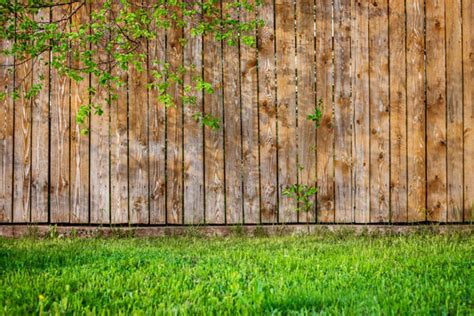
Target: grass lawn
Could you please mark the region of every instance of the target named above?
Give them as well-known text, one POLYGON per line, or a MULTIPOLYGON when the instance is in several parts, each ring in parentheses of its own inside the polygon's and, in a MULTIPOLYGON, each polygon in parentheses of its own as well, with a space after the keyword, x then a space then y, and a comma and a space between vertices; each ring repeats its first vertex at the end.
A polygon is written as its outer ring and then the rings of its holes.
POLYGON ((351 314, 474 314, 474 236, 421 234, 406 236, 354 236, 340 233, 293 237, 254 237, 205 238, 189 237, 143 239, 132 238, 125 239, 0 239, 0 314, 14 315, 47 312, 63 314, 84 313, 120 313, 227 314, 245 313, 250 314, 270 313, 279 314, 298 313, 351 314))

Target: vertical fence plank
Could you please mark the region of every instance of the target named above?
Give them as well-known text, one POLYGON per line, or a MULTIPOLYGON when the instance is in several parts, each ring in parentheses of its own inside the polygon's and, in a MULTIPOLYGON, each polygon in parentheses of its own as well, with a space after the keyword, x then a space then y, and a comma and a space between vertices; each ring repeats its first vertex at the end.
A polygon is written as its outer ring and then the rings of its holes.
MULTIPOLYGON (((32 132, 31 173, 31 220, 33 223, 48 222, 48 213, 49 165, 49 152, 49 132, 50 76, 49 56, 50 52, 49 49, 38 57, 40 61, 34 63, 33 70, 33 85, 42 84, 42 89, 32 100, 32 124, 31 128, 32 132)), ((34 17, 35 21, 40 22, 49 22, 50 18, 50 8, 38 10, 34 17)), ((58 87, 50 87, 55 90, 58 87)))
MULTIPOLYGON (((260 219, 259 211, 260 207, 259 172, 259 150, 258 146, 259 142, 258 110, 257 95, 257 52, 255 47, 245 45, 241 39, 240 48, 241 46, 240 60, 242 124, 242 158, 243 176, 242 174, 244 198, 243 200, 244 218, 245 223, 258 223, 260 219)), ((250 12, 243 10, 240 19, 241 23, 249 22, 255 19, 255 12, 250 12)), ((250 0, 248 4, 255 5, 255 0, 250 0)), ((256 36, 255 30, 252 30, 252 36, 256 36)))
MULTIPOLYGON (((51 72, 51 135, 50 163, 51 167, 50 202, 51 222, 69 223, 70 219, 70 178, 69 153, 70 143, 70 79, 65 76, 60 74, 53 68, 51 72)), ((71 7, 67 5, 56 7, 52 9, 52 21, 58 21, 69 15, 71 7)))
MULTIPOLYGON (((222 89, 222 46, 212 35, 208 35, 204 37, 203 50, 204 48, 204 80, 212 84, 215 90, 213 94, 205 94, 204 99, 204 110, 206 114, 209 114, 219 119, 222 127, 217 130, 212 130, 208 127, 205 128, 205 213, 206 223, 215 224, 220 224, 225 223, 225 193, 224 170, 225 166, 224 161, 224 131, 222 126, 223 116, 222 89)), ((216 6, 221 6, 220 1, 216 1, 216 6)))
MULTIPOLYGON (((4 93, 4 99, 0 98, 0 186, 0 222, 12 222, 12 206, 13 162, 13 141, 14 103, 12 93, 14 86, 14 57, 0 53, 0 93, 4 93)), ((12 42, 6 39, 2 39, 0 46, 1 51, 6 50, 11 48, 12 42)))
POLYGON ((463 66, 464 116, 464 221, 469 222, 474 220, 474 179, 473 175, 474 159, 474 26, 474 4, 470 1, 462 1, 463 39, 463 66))
POLYGON ((447 220, 450 222, 461 222, 463 219, 463 112, 462 49, 461 0, 446 0, 446 40, 447 100, 447 150, 448 206, 447 220))
MULTIPOLYGON (((193 115, 198 112, 202 112, 202 91, 196 93, 196 100, 195 105, 188 104, 184 106, 184 120, 183 124, 184 142, 183 146, 184 151, 184 224, 202 224, 204 221, 204 204, 203 141, 203 128, 193 119, 193 115)), ((192 86, 194 77, 202 78, 202 36, 191 36, 191 29, 192 25, 188 23, 185 28, 184 34, 186 39, 186 45, 183 52, 185 65, 190 68, 184 79, 184 84, 192 86)), ((199 22, 202 15, 197 15, 195 23, 199 22)), ((187 0, 188 5, 195 2, 192 0, 187 0)), ((194 7, 198 10, 201 9, 194 7)))
MULTIPOLYGON (((166 223, 166 155, 165 127, 166 114, 165 105, 158 101, 158 90, 154 86, 149 92, 149 145, 150 197, 150 224, 162 224, 166 223)), ((151 83, 155 82, 154 75, 155 72, 162 72, 166 54, 165 30, 159 30, 153 39, 148 42, 148 82, 151 83)))
POLYGON ((441 222, 446 221, 447 208, 446 193, 446 92, 446 80, 445 76, 446 72, 445 53, 445 8, 444 1, 427 1, 426 6, 426 57, 427 107, 426 109, 427 135, 427 208, 428 220, 438 221, 441 222))
POLYGON ((406 89, 406 34, 405 1, 389 1, 389 14, 390 68, 390 121, 391 155, 390 159, 391 185, 391 221, 394 223, 407 222, 407 144, 406 89))
POLYGON ((407 129, 409 133, 407 144, 408 166, 408 221, 411 222, 421 221, 426 219, 426 207, 425 200, 426 196, 425 175, 425 102, 424 82, 425 80, 424 69, 424 1, 420 0, 407 0, 406 4, 407 16, 407 119, 407 129))
MULTIPOLYGON (((226 223, 230 224, 243 223, 242 168, 242 156, 242 142, 241 127, 243 123, 241 115, 241 105, 240 66, 239 68, 240 54, 238 42, 231 47, 224 42, 223 47, 224 60, 223 61, 223 81, 224 85, 223 89, 224 99, 223 97, 225 117, 225 161, 226 183, 226 223)), ((234 1, 223 0, 223 12, 224 16, 230 14, 226 7, 234 1)), ((238 20, 240 16, 232 16, 232 19, 238 20)), ((242 99, 244 95, 244 91, 242 91, 242 99)))
POLYGON ((293 5, 281 0, 276 0, 275 5, 276 33, 277 84, 277 104, 278 126, 279 195, 279 222, 297 222, 297 215, 295 211, 297 206, 295 201, 289 197, 283 195, 283 191, 289 186, 297 183, 297 155, 296 132, 296 116, 295 53, 294 10, 293 5))
POLYGON ((351 62, 350 58, 351 48, 351 0, 335 0, 334 5, 334 92, 335 140, 335 159, 334 163, 335 173, 335 222, 353 222, 352 209, 352 120, 351 97, 351 76, 350 72, 351 62))
MULTIPOLYGON (((110 210, 109 165, 110 161, 109 150, 109 122, 110 104, 107 102, 108 96, 107 88, 99 84, 99 79, 96 75, 92 74, 91 79, 91 86, 95 91, 91 97, 91 103, 95 106, 100 106, 103 112, 101 116, 93 113, 91 116, 91 122, 90 139, 91 143, 90 150, 90 218, 91 223, 100 224, 105 224, 110 222, 110 210)), ((94 52, 93 56, 95 63, 100 63, 107 60, 108 56, 101 52, 100 53, 98 45, 91 48, 94 52)), ((94 20, 94 13, 103 8, 104 0, 99 0, 91 2, 92 11, 90 16, 92 24, 94 20)), ((100 43, 103 47, 105 47, 106 43, 100 43)), ((90 32, 95 32, 92 28, 90 32)))
POLYGON ((322 100, 322 110, 323 114, 320 126, 317 131, 317 142, 316 146, 317 154, 317 177, 318 193, 317 218, 319 222, 334 222, 335 218, 334 199, 334 166, 333 153, 334 143, 333 108, 332 104, 333 100, 332 90, 333 80, 332 37, 332 1, 328 0, 316 1, 316 89, 317 101, 322 100))
POLYGON ((275 82, 275 51, 274 10, 273 1, 269 0, 264 0, 258 10, 258 18, 264 21, 264 26, 258 30, 258 73, 259 107, 260 143, 260 165, 261 219, 263 223, 274 223, 277 219, 277 190, 278 186, 277 181, 277 146, 276 125, 275 82))
POLYGON ((369 3, 365 1, 354 0, 352 10, 353 25, 352 32, 352 63, 353 73, 352 77, 354 124, 353 147, 353 179, 354 201, 354 221, 358 223, 367 223, 370 219, 370 118, 369 95, 369 48, 368 19, 369 3))
MULTIPOLYGON (((314 1, 305 0, 296 2, 296 21, 297 43, 297 66, 298 82, 297 80, 298 94, 297 98, 298 106, 298 126, 297 130, 298 134, 298 180, 300 184, 311 186, 316 186, 316 127, 314 122, 308 120, 307 116, 314 112, 316 96, 315 95, 315 80, 314 75, 315 67, 314 50, 315 46, 314 27, 314 1)), ((315 211, 316 205, 315 197, 312 197, 313 207, 306 212, 299 214, 299 222, 313 222, 315 219, 315 211)))
MULTIPOLYGON (((182 213, 183 199, 182 195, 183 181, 183 173, 182 169, 183 155, 182 130, 183 126, 182 121, 183 106, 181 97, 183 85, 179 83, 173 83, 170 87, 169 93, 175 101, 175 106, 171 107, 167 109, 167 199, 167 222, 171 224, 178 224, 182 223, 182 213)), ((172 25, 167 31, 167 47, 166 51, 167 57, 167 63, 169 63, 171 71, 177 71, 182 62, 183 54, 183 50, 180 41, 183 35, 181 26, 177 25, 172 25)), ((182 18, 182 14, 180 13, 178 7, 176 13, 178 18, 182 18)), ((177 75, 182 79, 181 75, 177 75)))
POLYGON ((389 76, 388 61, 389 57, 388 44, 388 5, 387 0, 375 0, 370 2, 369 9, 369 75, 370 131, 370 222, 379 223, 389 221, 390 179, 390 167, 389 162, 390 158, 389 121, 389 76))
MULTIPOLYGON (((76 116, 81 106, 89 104, 89 89, 90 83, 89 76, 83 76, 83 80, 79 81, 71 81, 71 86, 70 90, 71 94, 71 141, 70 146, 71 150, 70 171, 71 212, 70 219, 71 223, 87 223, 89 219, 89 157, 90 153, 89 150, 90 138, 86 135, 81 135, 81 128, 89 128, 89 122, 84 123, 87 126, 79 126, 76 122, 76 116)), ((82 5, 72 17, 72 30, 78 33, 81 28, 85 28, 89 21, 89 6, 78 4, 72 4, 72 10, 76 10, 78 5, 82 5)), ((71 62, 71 66, 75 68, 79 68, 84 66, 78 58, 72 58, 71 62)), ((87 49, 89 47, 72 47, 71 49, 87 49)), ((82 43, 79 45, 86 45, 82 43)))

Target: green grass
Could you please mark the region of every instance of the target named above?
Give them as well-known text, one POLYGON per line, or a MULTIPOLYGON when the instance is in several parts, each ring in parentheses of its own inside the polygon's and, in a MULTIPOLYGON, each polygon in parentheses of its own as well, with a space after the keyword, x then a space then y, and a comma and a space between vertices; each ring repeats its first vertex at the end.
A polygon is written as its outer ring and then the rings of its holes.
POLYGON ((290 313, 359 314, 474 314, 474 236, 450 235, 372 236, 358 237, 339 234, 325 234, 305 237, 211 238, 194 238, 190 237, 146 239, 26 239, 14 240, 0 239, 0 314, 14 315, 47 312, 54 314, 92 313, 177 314, 258 314, 263 313, 286 314, 290 313))

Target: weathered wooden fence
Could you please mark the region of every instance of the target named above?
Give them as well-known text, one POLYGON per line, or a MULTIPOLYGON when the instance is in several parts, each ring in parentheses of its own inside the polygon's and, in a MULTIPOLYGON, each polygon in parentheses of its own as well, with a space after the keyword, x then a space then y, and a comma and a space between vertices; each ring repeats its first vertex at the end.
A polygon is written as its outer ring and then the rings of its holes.
MULTIPOLYGON (((206 224, 328 222, 340 223, 467 222, 474 218, 474 30, 474 8, 472 0, 295 0, 265 0, 257 13, 266 23, 257 33, 258 48, 222 45, 208 38, 191 37, 188 30, 173 29, 148 44, 148 54, 179 64, 183 60, 202 66, 204 78, 216 85, 216 94, 204 96, 199 102, 204 109, 223 120, 222 129, 215 131, 200 127, 192 118, 192 112, 184 106, 166 109, 156 101, 155 92, 147 89, 148 74, 133 70, 120 74, 129 84, 105 111, 103 117, 92 116, 89 136, 81 136, 74 117, 79 106, 88 100, 89 81, 69 82, 50 69, 26 63, 9 72, 2 66, 1 86, 13 85, 14 77, 31 72, 31 85, 41 74, 47 78, 50 89, 42 91, 34 101, 5 99, 0 109, 0 223, 179 224, 206 224), (282 194, 284 188, 294 183, 318 185, 317 202, 311 212, 295 214, 295 202, 282 194), (322 126, 318 129, 305 118, 314 108, 319 98, 324 104, 322 126), (183 48, 177 43, 182 33, 191 43, 183 48)), ((86 23, 91 17, 82 9, 74 18, 74 23, 86 23)), ((11 60, 3 58, 2 64, 10 64, 11 60)))

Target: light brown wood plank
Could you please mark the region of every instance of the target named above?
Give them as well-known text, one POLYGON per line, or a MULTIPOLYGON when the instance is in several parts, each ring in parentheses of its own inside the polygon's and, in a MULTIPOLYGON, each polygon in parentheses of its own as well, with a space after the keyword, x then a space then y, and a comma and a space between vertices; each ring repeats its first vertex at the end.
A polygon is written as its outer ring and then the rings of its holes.
POLYGON ((377 223, 388 222, 390 217, 389 211, 390 195, 390 145, 389 114, 389 74, 388 63, 389 57, 388 44, 388 4, 387 0, 372 0, 369 5, 369 75, 370 81, 369 86, 370 118, 370 197, 370 222, 377 223))
MULTIPOLYGON (((225 160, 226 182, 226 223, 229 224, 243 223, 243 219, 242 172, 242 131, 241 127, 243 124, 241 113, 241 102, 240 67, 239 63, 240 59, 239 42, 232 46, 223 43, 223 55, 224 59, 223 68, 223 82, 225 126, 225 160)), ((239 19, 238 13, 234 10, 227 10, 227 6, 234 2, 229 0, 223 0, 223 14, 237 20, 239 19), (230 15, 231 11, 235 14, 230 15)), ((242 98, 244 97, 244 91, 242 91, 242 98)), ((242 99, 242 105, 244 100, 242 99)))
POLYGON ((407 18, 407 57, 407 129, 409 133, 407 144, 408 168, 408 222, 422 221, 426 219, 426 183, 425 166, 426 162, 425 151, 425 102, 424 83, 425 79, 424 70, 424 50, 425 46, 424 37, 424 2, 421 0, 407 0, 406 4, 407 18))
POLYGON ((389 1, 389 14, 390 66, 390 122, 391 154, 390 161, 391 183, 391 221, 395 223, 407 222, 407 144, 406 89, 406 52, 405 3, 401 1, 389 1))
POLYGON ((353 71, 352 76, 352 81, 354 120, 353 149, 353 171, 354 221, 358 223, 366 223, 370 221, 370 130, 369 83, 369 23, 368 19, 369 3, 365 1, 354 0, 352 7, 352 67, 353 71))
MULTIPOLYGON (((70 171, 71 212, 70 219, 71 223, 87 223, 89 219, 89 148, 90 138, 86 135, 81 135, 81 128, 89 128, 89 121, 82 127, 76 123, 76 116, 81 105, 87 105, 89 102, 89 91, 90 81, 88 76, 84 76, 82 81, 77 82, 73 80, 71 82, 71 135, 70 146, 71 150, 70 171)), ((78 31, 81 25, 86 25, 89 21, 89 12, 90 6, 82 6, 72 18, 72 24, 71 26, 74 31, 78 31)), ((81 62, 76 58, 72 58, 71 63, 72 67, 79 68, 83 66, 81 62)), ((72 49, 82 50, 88 48, 73 48, 72 49)), ((77 5, 72 5, 74 11, 77 5)))
MULTIPOLYGON (((12 188, 13 182, 13 139, 14 105, 14 101, 12 96, 12 92, 14 88, 14 58, 0 53, 0 93, 5 93, 5 98, 0 100, 0 180, 0 222, 12 222, 12 206, 13 192, 12 188)), ((12 42, 6 39, 2 39, 0 43, 0 50, 11 49, 12 42)))
MULTIPOLYGON (((109 179, 110 175, 109 168, 110 159, 109 152, 109 144, 110 140, 109 129, 110 104, 106 103, 109 96, 105 86, 99 86, 99 81, 96 75, 91 75, 91 87, 97 91, 91 97, 91 103, 102 108, 103 112, 102 116, 92 113, 90 125, 90 187, 90 223, 105 224, 110 222, 110 194, 109 179)), ((108 57, 97 47, 92 46, 92 50, 97 50, 94 54, 94 61, 97 63, 103 63, 108 57)), ((91 3, 92 11, 102 10, 104 0, 99 0, 91 3)), ((105 46, 105 43, 99 44, 105 46)))
MULTIPOLYGON (((31 168, 31 221, 35 223, 44 222, 48 222, 48 202, 49 194, 48 190, 49 186, 48 176, 48 162, 49 122, 50 92, 48 87, 50 78, 50 69, 49 62, 50 52, 46 51, 38 57, 40 61, 35 62, 33 68, 33 84, 43 84, 41 91, 32 100, 32 145, 31 168)), ((50 13, 49 9, 40 9, 34 17, 35 21, 40 22, 49 22, 50 13)))
MULTIPOLYGON (((243 199, 244 222, 254 224, 260 222, 260 201, 259 178, 259 137, 258 114, 257 91, 257 54, 256 47, 246 46, 241 39, 240 48, 240 65, 242 124, 242 172, 243 190, 244 194, 243 199)), ((249 22, 255 19, 255 12, 244 11, 241 11, 240 20, 242 23, 249 22)), ((256 29, 247 35, 256 36, 256 29)), ((255 0, 249 0, 248 4, 255 5, 255 0)))
POLYGON ((462 39, 461 10, 461 0, 446 0, 446 62, 447 76, 446 80, 447 88, 447 162, 448 207, 447 221, 452 222, 462 222, 463 218, 463 138, 463 90, 462 39))
POLYGON ((474 220, 474 157, 474 26, 474 4, 470 1, 463 1, 462 6, 463 30, 463 88, 464 94, 463 98, 464 104, 464 221, 467 222, 474 220))
MULTIPOLYGON (((165 105, 159 102, 157 89, 154 88, 149 91, 149 152, 150 210, 150 224, 164 224, 166 221, 166 163, 165 157, 166 153, 165 132, 165 122, 166 114, 165 105)), ((150 40, 148 44, 148 83, 154 83, 153 71, 162 71, 162 64, 165 60, 166 45, 165 38, 165 30, 160 30, 156 35, 154 39, 150 40)))
POLYGON ((318 222, 334 222, 335 218, 334 191, 334 140, 333 101, 332 87, 333 83, 332 39, 332 5, 330 0, 316 1, 316 93, 317 101, 322 100, 322 108, 323 114, 320 126, 317 131, 317 142, 316 146, 317 156, 317 184, 318 188, 317 201, 317 218, 318 222))
MULTIPOLYGON (((217 224, 221 224, 225 222, 225 193, 224 170, 225 166, 224 161, 224 133, 222 121, 223 121, 222 84, 222 64, 221 60, 222 54, 221 43, 215 40, 214 36, 208 35, 204 37, 203 51, 204 49, 204 80, 212 84, 215 91, 212 95, 205 94, 204 99, 204 111, 219 119, 221 127, 217 130, 212 130, 208 127, 204 128, 205 150, 205 215, 206 223, 217 224)), ((216 6, 221 6, 220 1, 217 1, 216 6)))
POLYGON ((426 57, 427 107, 426 109, 427 135, 427 210, 428 220, 442 222, 446 221, 447 209, 446 180, 446 105, 446 54, 445 47, 446 43, 445 38, 445 6, 444 1, 427 1, 426 6, 426 57))
POLYGON ((276 40, 277 84, 277 104, 278 126, 279 196, 279 222, 285 223, 297 221, 297 215, 295 211, 297 207, 295 200, 283 195, 283 192, 287 187, 297 183, 297 160, 296 127, 296 77, 294 20, 294 8, 285 1, 277 0, 275 4, 276 40))
MULTIPOLYGON (((196 98, 196 106, 184 105, 184 120, 183 124, 184 142, 183 146, 184 151, 184 224, 203 224, 204 220, 204 190, 203 129, 193 118, 193 114, 202 111, 203 100, 201 91, 195 94, 196 98)), ((193 78, 197 76, 202 78, 202 36, 191 36, 191 25, 187 24, 185 28, 184 33, 186 40, 186 45, 183 52, 184 56, 184 62, 187 68, 194 65, 193 70, 190 70, 186 73, 183 84, 193 86, 193 78)), ((192 20, 198 23, 203 16, 199 15, 192 20)), ((195 1, 187 0, 190 6, 195 1)), ((199 9, 195 3, 193 8, 199 9)))
MULTIPOLYGON (((50 215, 51 222, 58 223, 68 223, 70 220, 70 162, 69 158, 70 154, 69 148, 70 148, 70 87, 71 83, 69 78, 60 74, 52 66, 51 73, 51 147, 51 174, 50 197, 50 215)), ((52 9, 52 20, 55 21, 62 19, 70 13, 71 6, 59 6, 52 9)))
POLYGON ((352 201, 352 118, 351 95, 351 76, 350 72, 351 62, 350 58, 351 46, 351 0, 335 0, 334 5, 334 102, 334 112, 335 128, 334 132, 335 144, 335 159, 334 163, 335 175, 335 222, 353 222, 352 201))
MULTIPOLYGON (((110 152, 111 202, 111 224, 123 224, 129 222, 128 178, 128 80, 128 72, 116 66, 112 71, 112 75, 120 79, 120 86, 112 86, 112 92, 116 98, 111 98, 110 117, 110 152)), ((114 2, 112 8, 116 17, 122 8, 119 3, 114 2)))
MULTIPOLYGON (((313 112, 316 104, 315 87, 315 79, 314 75, 315 67, 314 50, 315 46, 314 29, 314 1, 305 0, 296 2, 297 64, 298 81, 297 82, 298 94, 297 98, 298 108, 298 180, 301 185, 316 186, 316 127, 314 122, 307 120, 307 116, 313 112)), ((314 206, 307 212, 300 213, 298 218, 299 222, 314 222, 316 213, 316 199, 315 195, 311 200, 314 206)))
MULTIPOLYGON (((182 194, 183 182, 183 172, 182 168, 183 158, 183 144, 182 140, 183 116, 183 106, 181 98, 183 88, 181 84, 176 83, 172 83, 169 91, 175 102, 175 106, 167 109, 167 203, 167 222, 171 224, 181 224, 183 220, 183 198, 182 194)), ((183 36, 182 27, 173 24, 167 32, 167 61, 170 65, 172 71, 177 71, 182 62, 183 56, 183 49, 180 40, 183 36)), ((177 16, 180 17, 179 9, 176 9, 177 16)))
POLYGON ((258 8, 258 18, 264 21, 264 26, 258 30, 258 77, 259 99, 260 151, 260 180, 261 202, 261 221, 265 223, 275 223, 277 220, 278 205, 277 196, 277 152, 276 119, 276 106, 275 99, 276 95, 275 76, 276 71, 275 66, 275 49, 274 10, 273 1, 268 0, 264 0, 258 8))

